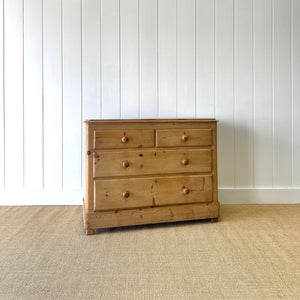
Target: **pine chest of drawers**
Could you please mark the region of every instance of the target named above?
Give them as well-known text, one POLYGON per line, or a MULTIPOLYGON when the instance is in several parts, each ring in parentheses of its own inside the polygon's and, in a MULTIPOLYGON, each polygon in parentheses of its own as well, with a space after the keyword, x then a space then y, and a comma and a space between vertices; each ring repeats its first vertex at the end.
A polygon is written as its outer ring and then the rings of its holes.
POLYGON ((158 119, 154 120, 92 120, 86 121, 85 180, 86 189, 83 210, 84 226, 87 234, 93 234, 96 228, 103 228, 143 224, 200 219, 210 219, 214 222, 218 220, 219 208, 217 182, 217 121, 213 119, 158 119))

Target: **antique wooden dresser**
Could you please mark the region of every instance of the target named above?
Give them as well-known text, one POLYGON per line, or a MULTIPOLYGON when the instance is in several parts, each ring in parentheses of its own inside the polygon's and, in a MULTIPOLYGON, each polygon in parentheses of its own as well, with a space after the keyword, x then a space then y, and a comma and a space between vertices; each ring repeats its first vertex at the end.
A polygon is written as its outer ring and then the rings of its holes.
POLYGON ((209 219, 213 222, 218 221, 219 209, 217 181, 217 121, 213 119, 153 119, 149 120, 86 120, 86 137, 85 166, 86 190, 83 208, 84 226, 87 234, 93 234, 96 228, 102 228, 132 225, 200 219, 209 219))

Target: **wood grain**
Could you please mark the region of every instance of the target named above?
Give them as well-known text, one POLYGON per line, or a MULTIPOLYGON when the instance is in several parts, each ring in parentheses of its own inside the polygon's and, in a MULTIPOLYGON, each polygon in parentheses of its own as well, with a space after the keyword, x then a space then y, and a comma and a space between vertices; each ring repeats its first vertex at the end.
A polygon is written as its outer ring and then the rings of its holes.
POLYGON ((141 120, 133 119, 131 120, 105 120, 86 121, 86 201, 84 205, 84 221, 86 234, 93 234, 95 228, 99 228, 196 219, 201 218, 217 219, 219 211, 217 180, 217 124, 215 119, 183 119, 141 120))
POLYGON ((191 176, 179 176, 157 177, 122 179, 108 179, 95 181, 95 211, 99 211, 113 209, 122 209, 135 208, 147 206, 149 207, 154 206, 178 204, 188 203, 205 202, 212 201, 212 176, 208 175, 204 176, 200 175, 195 175, 191 176), (129 197, 124 197, 123 194, 125 191, 129 193, 129 197), (184 189, 187 189, 188 194, 184 194, 184 189))
POLYGON ((130 148, 137 148, 154 147, 154 130, 129 130, 123 129, 125 130, 120 130, 112 131, 114 130, 100 131, 95 131, 95 140, 94 149, 108 149, 121 148, 125 149, 130 148), (127 141, 123 143, 122 138, 127 136, 127 141))
POLYGON ((85 211, 87 212, 91 212, 93 211, 94 203, 93 182, 94 181, 90 179, 93 177, 93 158, 92 154, 93 148, 93 126, 91 125, 86 124, 85 133, 85 146, 86 144, 84 156, 85 154, 85 193, 86 197, 85 206, 85 211))
POLYGON ((102 212, 97 212, 86 214, 85 212, 85 228, 90 229, 125 226, 146 224, 181 221, 185 220, 206 219, 217 218, 219 215, 219 202, 212 202, 210 203, 192 204, 188 204, 150 208, 144 208, 102 212))
POLYGON ((192 146, 208 146, 212 144, 212 129, 187 129, 181 128, 183 129, 161 129, 157 130, 156 141, 156 145, 159 147, 174 147, 181 146, 185 147, 192 146), (186 142, 181 138, 184 136, 186 137, 186 142))
POLYGON ((140 149, 142 150, 120 151, 95 151, 94 156, 94 177, 115 176, 141 175, 148 174, 165 174, 176 173, 199 172, 210 172, 212 169, 211 165, 212 159, 212 154, 211 149, 191 149, 173 150, 165 149, 167 150, 140 149), (187 165, 183 165, 181 161, 185 159, 189 161, 187 165), (122 163, 126 161, 130 163, 128 167, 124 167, 122 163))
POLYGON ((104 127, 107 123, 111 126, 115 124, 119 124, 119 126, 123 124, 128 124, 137 123, 142 124, 146 123, 149 127, 155 125, 153 124, 158 124, 167 123, 169 127, 170 126, 178 124, 183 124, 184 127, 186 123, 187 124, 193 124, 193 126, 198 126, 199 124, 206 123, 206 126, 210 125, 210 123, 214 123, 218 122, 216 119, 212 118, 201 118, 203 119, 191 118, 187 119, 185 118, 171 119, 164 118, 160 119, 113 119, 105 120, 95 119, 85 120, 84 123, 102 124, 100 125, 104 127))

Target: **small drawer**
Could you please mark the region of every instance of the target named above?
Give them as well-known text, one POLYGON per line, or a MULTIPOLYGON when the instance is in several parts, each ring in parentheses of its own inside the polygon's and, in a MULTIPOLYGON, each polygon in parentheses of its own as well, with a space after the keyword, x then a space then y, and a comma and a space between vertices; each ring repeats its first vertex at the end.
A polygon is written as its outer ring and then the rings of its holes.
POLYGON ((193 175, 191 176, 181 176, 159 177, 142 178, 120 179, 108 179, 95 181, 94 186, 95 198, 96 200, 94 210, 96 211, 148 207, 203 202, 212 202, 212 175, 193 175))
POLYGON ((211 172, 212 168, 212 153, 211 149, 204 149, 164 150, 140 149, 142 150, 108 151, 95 151, 94 156, 94 177, 120 176, 137 175, 162 174, 197 172, 211 172))
POLYGON ((118 149, 135 148, 154 147, 154 130, 110 130, 104 131, 95 131, 94 144, 94 149, 118 149))
POLYGON ((212 145, 212 129, 207 129, 157 129, 156 142, 157 147, 167 147, 190 146, 208 146, 212 145))

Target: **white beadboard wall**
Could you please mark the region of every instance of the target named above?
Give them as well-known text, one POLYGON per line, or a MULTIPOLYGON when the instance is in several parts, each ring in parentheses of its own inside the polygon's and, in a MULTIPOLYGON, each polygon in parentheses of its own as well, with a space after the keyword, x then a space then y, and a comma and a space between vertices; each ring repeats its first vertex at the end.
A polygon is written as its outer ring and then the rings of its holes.
POLYGON ((0 205, 81 204, 84 186, 83 162, 84 136, 83 120, 94 118, 205 118, 214 117, 218 119, 218 170, 220 203, 299 203, 300 191, 300 0, 0 0, 0 205))

